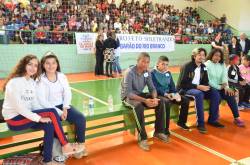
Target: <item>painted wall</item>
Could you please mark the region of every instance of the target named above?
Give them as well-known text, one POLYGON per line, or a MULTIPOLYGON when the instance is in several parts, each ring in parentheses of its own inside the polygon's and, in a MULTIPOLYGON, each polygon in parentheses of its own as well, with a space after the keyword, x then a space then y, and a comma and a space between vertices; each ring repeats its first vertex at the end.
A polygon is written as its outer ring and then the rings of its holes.
POLYGON ((236 0, 238 1, 232 0, 206 0, 208 1, 203 1, 197 2, 197 4, 200 8, 201 7, 211 13, 215 16, 219 18, 224 14, 226 14, 227 18, 227 23, 238 30, 239 31, 250 31, 250 21, 248 21, 250 17, 249 6, 250 8, 250 1, 248 0, 236 0))
POLYGON ((241 32, 245 32, 250 38, 250 0, 241 0, 240 14, 239 29, 241 32))
MULTIPOLYGON (((95 60, 95 56, 92 54, 81 55, 77 54, 76 49, 76 45, 41 45, 37 44, 33 45, 9 44, 11 45, 0 45, 0 50, 1 54, 0 57, 0 78, 3 78, 7 76, 11 70, 16 64, 21 57, 27 54, 32 54, 36 55, 40 58, 48 51, 53 51, 58 57, 60 61, 61 65, 62 71, 66 73, 70 73, 89 72, 94 70, 95 60)), ((189 61, 192 50, 197 47, 203 47, 209 50, 211 45, 195 45, 191 44, 189 45, 185 45, 177 44, 175 52, 157 53, 150 53, 151 57, 151 68, 155 64, 158 57, 162 55, 168 56, 170 60, 170 65, 181 65, 189 61)), ((135 64, 138 53, 122 53, 120 59, 121 67, 124 69, 133 64, 135 64)))

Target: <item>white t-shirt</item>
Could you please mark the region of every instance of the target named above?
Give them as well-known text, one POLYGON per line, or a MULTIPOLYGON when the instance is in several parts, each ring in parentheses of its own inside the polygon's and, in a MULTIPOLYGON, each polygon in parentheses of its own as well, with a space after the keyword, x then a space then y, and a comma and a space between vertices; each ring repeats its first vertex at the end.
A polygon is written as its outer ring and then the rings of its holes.
POLYGON ((63 102, 63 94, 64 90, 62 85, 57 79, 56 82, 52 82, 47 79, 44 81, 48 81, 46 83, 48 84, 49 90, 49 94, 48 99, 50 103, 51 104, 57 106, 57 105, 61 105, 63 102))
POLYGON ((71 91, 67 78, 63 73, 57 72, 57 81, 53 82, 50 82, 46 76, 45 74, 42 74, 40 78, 41 79, 37 84, 37 90, 36 88, 37 96, 38 100, 40 104, 43 108, 55 108, 61 117, 62 111, 55 106, 63 104, 63 107, 69 109, 71 104, 71 100, 72 96, 71 91))
POLYGON ((240 40, 240 44, 242 48, 243 52, 245 49, 245 42, 246 44, 245 40, 243 41, 244 40, 240 40))
POLYGON ((194 79, 193 77, 192 84, 194 84, 199 85, 200 83, 200 75, 201 67, 197 67, 194 72, 195 72, 194 79))

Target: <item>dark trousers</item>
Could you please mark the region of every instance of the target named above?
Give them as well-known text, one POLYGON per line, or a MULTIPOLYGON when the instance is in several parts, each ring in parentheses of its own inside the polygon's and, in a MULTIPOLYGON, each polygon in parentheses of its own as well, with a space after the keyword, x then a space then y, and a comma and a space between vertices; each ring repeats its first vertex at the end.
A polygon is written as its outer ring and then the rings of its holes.
POLYGON ((96 60, 95 71, 95 75, 103 75, 104 73, 103 62, 104 64, 104 57, 99 55, 96 55, 96 60))
POLYGON ((195 103, 195 107, 197 116, 197 120, 198 126, 203 126, 205 125, 204 120, 204 113, 203 100, 205 99, 209 99, 210 101, 209 111, 209 115, 208 122, 213 123, 217 121, 219 117, 219 110, 220 98, 218 97, 218 93, 216 89, 212 88, 210 90, 206 92, 196 89, 191 89, 187 91, 186 92, 186 96, 192 97, 194 99, 195 103))
MULTIPOLYGON (((155 125, 155 133, 163 133, 168 134, 169 121, 169 115, 166 116, 168 119, 166 119, 167 121, 167 123, 165 123, 165 113, 166 111, 168 115, 170 110, 170 106, 169 101, 166 101, 163 99, 161 97, 159 103, 157 107, 154 107, 155 111, 155 118, 156 116, 155 125)), ((148 108, 144 103, 134 100, 128 98, 125 100, 126 104, 129 104, 133 109, 133 114, 134 112, 138 120, 137 128, 140 135, 141 140, 146 140, 147 138, 147 134, 145 128, 145 124, 144 111, 147 107, 148 108)), ((139 95, 144 98, 151 98, 151 96, 146 93, 143 93, 139 95)))
MULTIPOLYGON (((85 136, 86 124, 86 120, 83 114, 84 113, 82 113, 77 110, 72 106, 70 106, 70 109, 68 109, 67 119, 66 120, 71 123, 75 125, 76 137, 76 141, 79 143, 84 143, 85 141, 85 136)), ((60 106, 55 106, 58 108, 62 110, 63 109, 63 105, 58 105, 60 106)))
POLYGON ((44 131, 44 136, 43 140, 44 144, 44 150, 43 152, 44 162, 50 162, 52 159, 52 155, 53 139, 55 135, 63 146, 64 145, 68 143, 61 124, 60 118, 56 110, 52 108, 47 109, 36 110, 32 112, 34 112, 43 117, 49 117, 52 121, 52 123, 38 123, 30 120, 26 118, 21 115, 19 115, 11 119, 6 121, 8 125, 9 129, 13 130, 14 131, 19 131, 31 128, 34 129, 40 129, 44 131))
POLYGON ((209 115, 208 122, 211 123, 218 121, 219 117, 219 105, 222 99, 226 100, 233 114, 234 118, 240 117, 239 116, 238 108, 235 97, 233 96, 226 95, 224 90, 219 90, 212 88, 209 91, 205 92, 196 89, 192 89, 186 92, 188 93, 186 94, 194 96, 195 102, 196 112, 197 110, 198 124, 200 126, 204 126, 204 121, 203 102, 204 98, 206 98, 210 100, 209 115))
MULTIPOLYGON (((236 101, 235 96, 232 96, 226 95, 224 90, 216 90, 217 92, 214 99, 217 99, 222 100, 222 99, 226 100, 227 103, 231 110, 234 117, 234 118, 238 118, 239 116, 238 106, 236 101)), ((219 110, 219 106, 218 104, 218 108, 219 110)))
POLYGON ((236 88, 239 92, 239 103, 240 103, 244 102, 249 103, 250 87, 248 84, 244 86, 243 86, 238 83, 229 83, 230 87, 232 87, 236 88))
MULTIPOLYGON (((182 96, 181 97, 181 101, 179 102, 175 101, 177 100, 172 100, 172 101, 169 99, 165 97, 160 97, 160 98, 165 100, 163 101, 169 102, 170 105, 173 104, 181 105, 179 106, 181 107, 180 110, 178 123, 181 124, 186 124, 188 115, 189 105, 190 101, 188 97, 182 96)), ((167 114, 166 118, 167 126, 169 126, 170 114, 170 110, 169 112, 166 108, 166 116, 167 114)))
POLYGON ((105 70, 106 68, 105 72, 107 76, 112 76, 112 68, 113 62, 106 62, 106 66, 105 70))

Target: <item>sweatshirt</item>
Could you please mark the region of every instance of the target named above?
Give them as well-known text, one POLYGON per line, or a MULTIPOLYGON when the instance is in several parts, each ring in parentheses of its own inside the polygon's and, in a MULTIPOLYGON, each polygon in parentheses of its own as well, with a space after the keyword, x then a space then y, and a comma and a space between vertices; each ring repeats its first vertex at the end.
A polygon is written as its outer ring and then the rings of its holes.
POLYGON ((161 72, 155 68, 151 72, 153 82, 158 94, 158 95, 163 96, 167 93, 175 93, 177 92, 175 86, 171 73, 169 71, 163 72, 161 72))
POLYGON ((40 109, 41 107, 38 102, 37 99, 35 88, 35 81, 31 78, 27 80, 25 77, 15 77, 17 78, 13 78, 7 83, 6 87, 4 100, 2 112, 4 119, 7 120, 11 119, 19 115, 21 115, 30 120, 35 122, 39 122, 41 116, 37 114, 32 112, 33 110, 40 109))
POLYGON ((208 75, 209 81, 209 85, 214 88, 218 90, 221 90, 222 84, 226 83, 227 85, 228 83, 228 74, 227 69, 224 63, 215 63, 209 60, 205 63, 205 64, 207 68, 208 75))

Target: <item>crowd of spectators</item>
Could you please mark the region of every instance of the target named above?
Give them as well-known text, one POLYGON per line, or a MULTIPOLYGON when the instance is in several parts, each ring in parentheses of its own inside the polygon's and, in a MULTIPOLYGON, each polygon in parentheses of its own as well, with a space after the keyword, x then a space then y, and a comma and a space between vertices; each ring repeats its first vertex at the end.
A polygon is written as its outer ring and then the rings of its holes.
POLYGON ((69 44, 74 42, 74 32, 98 32, 100 29, 106 31, 111 30, 115 30, 121 33, 129 34, 133 33, 146 34, 175 35, 177 43, 210 43, 216 33, 221 32, 225 38, 231 38, 231 30, 225 26, 227 20, 225 15, 218 19, 207 21, 202 21, 196 9, 191 7, 187 7, 183 10, 177 9, 172 5, 161 4, 155 3, 151 0, 147 0, 143 5, 140 1, 130 0, 131 1, 123 0, 118 6, 114 0, 109 3, 108 0, 27 0, 0 0, 0 29, 2 29, 0 35, 6 34, 11 41, 25 43, 43 43, 56 44, 60 43, 69 44))

